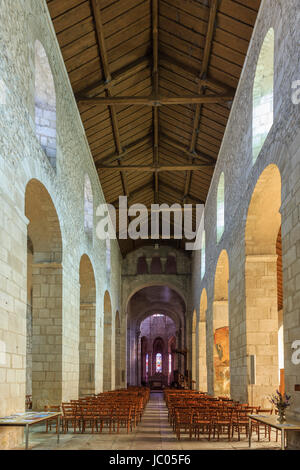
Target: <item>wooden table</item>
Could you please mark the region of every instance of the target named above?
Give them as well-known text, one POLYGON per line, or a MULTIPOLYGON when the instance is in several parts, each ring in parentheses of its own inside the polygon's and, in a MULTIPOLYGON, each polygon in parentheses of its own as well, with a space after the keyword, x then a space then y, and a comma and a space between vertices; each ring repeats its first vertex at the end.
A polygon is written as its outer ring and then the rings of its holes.
POLYGON ((249 422, 249 448, 251 448, 252 428, 252 422, 255 421, 260 423, 274 428, 281 431, 281 449, 285 451, 285 439, 286 431, 291 430, 296 431, 300 431, 300 423, 289 419, 282 424, 278 423, 278 415, 271 415, 265 416, 257 414, 248 414, 249 422))
POLYGON ((60 420, 61 412, 26 412, 22 413, 17 413, 13 415, 1 418, 0 419, 0 426, 9 427, 7 426, 16 427, 25 427, 25 449, 28 450, 29 440, 29 427, 42 422, 45 422, 54 418, 58 418, 57 435, 57 441, 59 444, 60 432, 60 420))

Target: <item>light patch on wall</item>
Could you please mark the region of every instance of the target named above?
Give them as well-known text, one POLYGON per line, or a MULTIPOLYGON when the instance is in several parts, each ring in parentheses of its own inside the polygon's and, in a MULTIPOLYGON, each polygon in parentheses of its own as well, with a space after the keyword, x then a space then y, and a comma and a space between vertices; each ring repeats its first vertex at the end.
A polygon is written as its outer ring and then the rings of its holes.
POLYGON ((253 123, 252 127, 253 135, 253 140, 252 144, 253 148, 253 162, 255 162, 259 154, 273 123, 273 101, 274 79, 274 31, 272 27, 266 35, 258 59, 253 88, 253 123))
POLYGON ((6 366, 6 343, 2 341, 0 341, 0 367, 2 366, 6 366))
POLYGON ((0 81, 0 105, 5 105, 6 103, 6 96, 7 92, 5 83, 4 82, 1 78, 0 81))

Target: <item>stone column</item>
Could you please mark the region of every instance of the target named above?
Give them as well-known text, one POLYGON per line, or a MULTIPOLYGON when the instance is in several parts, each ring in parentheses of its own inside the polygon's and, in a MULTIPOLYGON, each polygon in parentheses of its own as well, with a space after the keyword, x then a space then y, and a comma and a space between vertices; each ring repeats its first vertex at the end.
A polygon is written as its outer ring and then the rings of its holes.
POLYGON ((45 263, 33 264, 32 277, 33 294, 32 309, 33 329, 32 352, 32 364, 33 368, 32 377, 32 389, 33 409, 42 410, 46 404, 60 404, 62 399, 62 266, 58 263, 45 263))
POLYGON ((89 394, 95 393, 95 369, 96 347, 96 304, 94 303, 80 303, 80 332, 79 355, 79 395, 82 396, 89 394))
POLYGON ((166 265, 167 259, 166 257, 161 257, 160 259, 161 261, 162 273, 165 273, 166 269, 166 265))
POLYGON ((136 332, 136 384, 137 386, 141 385, 141 365, 142 367, 141 360, 141 332, 142 331, 138 330, 136 332))
POLYGON ((247 366, 248 382, 249 383, 254 371, 254 384, 248 385, 248 400, 250 404, 260 405, 264 407, 270 407, 269 396, 275 392, 279 385, 278 374, 278 316, 277 293, 277 255, 248 255, 246 258, 245 272, 246 290, 246 332, 248 364, 247 366), (254 356, 254 360, 250 361, 250 356, 254 356), (255 364, 254 370, 250 363, 255 364))
POLYGON ((203 392, 207 392, 207 373, 206 350, 206 322, 201 320, 198 324, 198 385, 198 390, 203 392))

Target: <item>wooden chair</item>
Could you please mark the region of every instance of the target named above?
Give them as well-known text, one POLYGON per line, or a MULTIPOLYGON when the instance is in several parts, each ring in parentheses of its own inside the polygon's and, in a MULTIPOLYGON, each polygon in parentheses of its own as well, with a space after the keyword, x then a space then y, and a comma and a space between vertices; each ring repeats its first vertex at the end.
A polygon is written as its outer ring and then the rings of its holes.
MULTIPOLYGON (((51 432, 52 428, 52 426, 55 422, 56 429, 56 433, 58 433, 58 429, 59 421, 58 417, 56 417, 50 420, 46 420, 46 433, 48 433, 49 429, 51 432)), ((60 405, 46 405, 43 409, 47 412, 60 412, 61 410, 61 409, 60 405)))
POLYGON ((77 406, 69 403, 62 403, 62 408, 63 412, 62 419, 62 428, 64 433, 66 433, 69 429, 69 423, 73 428, 74 434, 75 432, 76 434, 77 426, 80 432, 81 424, 80 414, 77 413, 77 406))
POLYGON ((245 433, 246 437, 249 435, 249 423, 248 412, 245 410, 238 409, 233 413, 232 420, 232 437, 233 439, 235 430, 238 434, 238 441, 240 441, 242 432, 243 433, 245 433))

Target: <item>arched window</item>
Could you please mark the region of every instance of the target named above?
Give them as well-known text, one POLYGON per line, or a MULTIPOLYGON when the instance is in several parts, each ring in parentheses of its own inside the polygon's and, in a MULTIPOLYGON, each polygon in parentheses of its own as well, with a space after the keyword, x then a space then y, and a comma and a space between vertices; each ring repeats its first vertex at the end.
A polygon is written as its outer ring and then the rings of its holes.
POLYGON ((217 242, 219 242, 221 238, 224 231, 224 225, 225 221, 224 214, 225 213, 224 208, 225 191, 224 180, 224 174, 223 172, 220 176, 218 187, 217 196, 217 242))
POLYGON ((162 373, 162 355, 161 353, 157 353, 156 356, 156 373, 162 373))
POLYGON ((172 372, 172 355, 173 354, 169 353, 169 374, 173 373, 172 372))
POLYGON ((204 276, 206 267, 205 269, 205 232, 204 230, 202 235, 201 252, 201 280, 204 276))
POLYGON ((253 88, 253 126, 252 124, 253 138, 252 146, 253 148, 253 162, 255 163, 266 138, 273 124, 273 101, 274 79, 274 31, 271 27, 265 37, 260 53, 257 64, 253 88))
POLYGON ((149 371, 149 355, 147 352, 146 357, 146 375, 148 375, 149 371))
POLYGON ((56 167, 56 97, 54 80, 46 53, 42 45, 39 41, 36 41, 35 46, 35 117, 36 135, 50 163, 55 170, 56 167))
POLYGON ((93 196, 91 184, 90 180, 88 176, 89 175, 85 175, 84 192, 84 229, 86 233, 88 233, 92 234, 93 228, 93 196))

